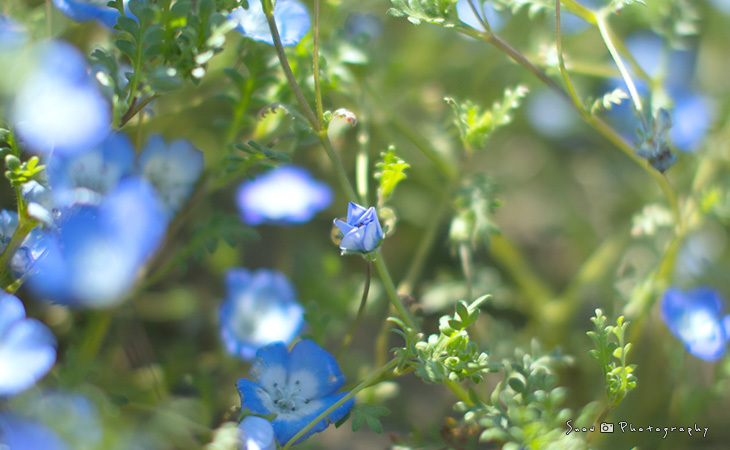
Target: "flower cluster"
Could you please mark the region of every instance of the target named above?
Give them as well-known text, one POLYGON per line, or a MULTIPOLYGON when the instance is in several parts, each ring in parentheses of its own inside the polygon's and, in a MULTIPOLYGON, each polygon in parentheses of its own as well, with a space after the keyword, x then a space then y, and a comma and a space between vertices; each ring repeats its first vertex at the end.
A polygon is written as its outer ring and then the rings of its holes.
MULTIPOLYGON (((344 383, 344 378, 335 359, 327 352, 311 340, 301 340, 289 352, 283 343, 274 343, 258 350, 250 372, 255 381, 247 379, 240 379, 237 384, 243 409, 247 408, 254 414, 264 415, 277 414, 271 423, 278 443, 283 446, 320 414, 346 396, 347 392, 335 393, 344 383)), ((321 432, 331 424, 343 418, 354 404, 354 399, 348 399, 301 436, 295 443, 300 442, 316 432, 321 432)))

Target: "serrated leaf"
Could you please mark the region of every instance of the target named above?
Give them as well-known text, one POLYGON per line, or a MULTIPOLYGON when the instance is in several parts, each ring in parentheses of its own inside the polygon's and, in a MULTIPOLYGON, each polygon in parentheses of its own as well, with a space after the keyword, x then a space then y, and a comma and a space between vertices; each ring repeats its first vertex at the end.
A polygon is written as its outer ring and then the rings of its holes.
POLYGON ((139 37, 139 33, 140 29, 139 25, 137 21, 129 17, 123 16, 117 17, 117 26, 120 30, 129 33, 136 41, 139 37))
POLYGON ((378 194, 378 205, 381 206, 388 201, 396 187, 406 176, 405 171, 411 166, 403 160, 396 156, 395 149, 392 145, 387 152, 381 153, 382 161, 375 165, 380 170, 376 170, 374 177, 379 180, 378 194))
POLYGON ((371 430, 379 434, 382 433, 382 426, 380 422, 380 418, 386 415, 390 414, 390 410, 384 407, 372 404, 364 403, 354 405, 351 411, 352 417, 352 431, 354 432, 360 429, 366 423, 371 430))
POLYGON ((118 39, 114 41, 115 46, 123 53, 133 60, 136 54, 137 45, 134 43, 125 39, 118 39))

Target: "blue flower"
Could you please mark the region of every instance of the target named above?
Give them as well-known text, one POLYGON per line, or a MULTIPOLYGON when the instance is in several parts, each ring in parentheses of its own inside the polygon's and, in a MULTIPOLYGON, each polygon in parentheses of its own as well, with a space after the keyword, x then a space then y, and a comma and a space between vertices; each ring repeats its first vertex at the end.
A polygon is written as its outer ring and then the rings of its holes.
POLYGON ((664 294, 661 301, 661 317, 671 332, 683 342, 688 351, 699 358, 706 360, 716 360, 724 353, 726 341, 730 335, 730 314, 720 318, 723 302, 719 293, 710 287, 697 287, 686 292, 673 288, 668 289, 664 294))
POLYGON ((17 394, 32 386, 52 368, 56 360, 56 339, 48 327, 36 319, 26 318, 24 306, 20 300, 13 295, 0 291, 0 397, 17 394))
POLYGON ((239 186, 236 196, 236 202, 244 222, 250 225, 257 225, 263 223, 286 224, 295 224, 304 223, 312 219, 317 212, 328 207, 332 203, 333 194, 332 190, 326 183, 315 180, 308 171, 303 168, 295 166, 282 166, 257 177, 253 180, 244 182, 239 186))
POLYGON ((71 155, 54 155, 47 164, 48 179, 51 186, 54 202, 54 207, 65 208, 75 205, 98 205, 106 195, 114 189, 122 178, 131 174, 134 166, 134 148, 129 138, 124 133, 114 132, 98 145, 87 151, 71 155))
MULTIPOLYGON (((297 343, 289 353, 284 343, 275 343, 259 349, 251 368, 251 374, 255 382, 248 379, 239 379, 237 385, 243 408, 248 408, 256 415, 278 414, 272 423, 278 444, 284 445, 316 417, 345 396, 347 392, 335 393, 344 383, 344 378, 335 359, 312 340, 302 340, 297 343)), ((321 432, 330 424, 343 418, 354 404, 354 399, 349 399, 326 417, 311 428, 294 443, 301 442, 315 432, 321 432)))
POLYGON ((289 343, 294 339, 304 324, 303 309, 297 301, 294 287, 283 273, 278 271, 262 269, 252 272, 242 268, 228 270, 226 277, 227 293, 225 302, 220 307, 220 323, 222 339, 228 352, 245 360, 251 360, 259 348, 276 341, 282 341, 289 343))
MULTIPOLYGON (((120 14, 116 8, 108 6, 109 0, 52 0, 54 5, 65 15, 76 22, 85 22, 95 20, 102 24, 108 28, 113 29, 120 14)), ((124 0, 125 10, 127 7, 128 0, 124 0)))
POLYGON ((276 444, 273 427, 269 421, 263 418, 255 416, 247 416, 239 423, 238 428, 241 432, 239 436, 239 450, 276 450, 276 444))
POLYGON ((177 140, 168 145, 160 135, 150 137, 139 158, 139 173, 153 184, 166 208, 169 216, 172 217, 184 204, 191 194, 197 180, 202 172, 204 164, 203 153, 186 140, 177 140))
POLYGON ((36 66, 19 87, 11 109, 11 117, 19 136, 30 148, 47 153, 71 154, 88 150, 103 141, 111 131, 111 108, 109 103, 89 77, 84 56, 74 46, 62 41, 50 41, 36 50, 34 61, 36 66))
MULTIPOLYGON (((296 0, 277 0, 273 14, 281 40, 283 46, 292 46, 298 44, 309 31, 311 22, 306 8, 296 0)), ((273 38, 260 0, 251 0, 247 10, 240 7, 233 10, 229 15, 229 19, 237 23, 236 30, 255 40, 264 42, 274 46, 273 38)))
POLYGON ((380 224, 374 207, 366 208, 349 201, 346 222, 335 218, 334 223, 343 235, 343 237, 339 244, 342 254, 362 253, 364 254, 372 252, 378 249, 384 237, 384 234, 380 224))
POLYGON ((15 450, 35 450, 39 449, 50 450, 65 450, 70 448, 67 445, 58 433, 42 424, 28 419, 23 418, 9 412, 0 412, 0 445, 4 444, 7 448, 15 450))
POLYGON ((98 206, 78 205, 63 214, 57 230, 47 230, 42 236, 42 245, 46 250, 43 256, 35 264, 36 272, 28 278, 28 286, 38 295, 56 302, 86 306, 105 307, 115 304, 124 297, 135 281, 138 270, 161 243, 167 224, 167 218, 152 185, 140 178, 130 177, 121 181, 116 188, 105 197, 98 206))

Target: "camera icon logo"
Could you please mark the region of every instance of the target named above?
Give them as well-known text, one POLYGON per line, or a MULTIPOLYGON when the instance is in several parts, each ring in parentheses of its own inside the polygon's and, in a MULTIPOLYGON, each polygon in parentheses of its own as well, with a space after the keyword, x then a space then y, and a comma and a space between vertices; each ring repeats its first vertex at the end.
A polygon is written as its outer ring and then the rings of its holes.
POLYGON ((607 423, 605 422, 600 424, 600 432, 603 433, 613 433, 614 431, 614 424, 612 423, 607 423))

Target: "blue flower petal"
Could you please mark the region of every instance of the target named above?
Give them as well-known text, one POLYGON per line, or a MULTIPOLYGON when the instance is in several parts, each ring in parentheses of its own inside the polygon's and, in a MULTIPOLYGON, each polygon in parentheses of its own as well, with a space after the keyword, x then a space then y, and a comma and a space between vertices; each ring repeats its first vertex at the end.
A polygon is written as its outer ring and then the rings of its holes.
POLYGON ((685 293, 675 288, 668 289, 663 295, 660 308, 662 319, 673 334, 682 341, 690 353, 705 360, 715 360, 723 354, 727 337, 723 321, 718 317, 722 307, 722 301, 719 294, 713 289, 706 287, 698 287, 685 293))
POLYGON ((154 185, 168 212, 169 216, 173 216, 184 204, 192 193, 194 186, 202 171, 204 164, 203 153, 186 140, 177 140, 168 145, 160 135, 151 136, 139 158, 140 173, 154 185))
POLYGON ((290 386, 301 380, 302 390, 302 396, 309 398, 326 396, 334 392, 343 385, 345 379, 339 368, 337 362, 333 356, 313 341, 305 339, 298 342, 292 349, 289 360, 289 373, 288 382, 290 386), (306 383, 305 380, 313 380, 313 383, 306 383))
POLYGON ((351 225, 341 220, 337 219, 333 222, 343 234, 343 235, 347 235, 349 233, 353 230, 357 228, 357 227, 351 225))
POLYGON ((16 450, 67 450, 69 447, 55 431, 39 423, 16 416, 7 412, 0 412, 0 444, 6 444, 9 449, 16 450))
POLYGON ((237 382, 237 388, 241 399, 242 409, 246 408, 252 411, 253 413, 265 415, 273 412, 270 407, 270 400, 260 385, 248 379, 239 379, 237 382))
MULTIPOLYGON (((306 8, 300 3, 295 0, 277 0, 274 11, 274 17, 283 46, 294 46, 308 33, 311 22, 306 8)), ((270 30, 261 2, 256 0, 251 0, 249 4, 249 9, 238 8, 233 10, 229 16, 230 20, 237 22, 236 30, 255 40, 265 42, 270 45, 274 45, 270 30)))
POLYGON ((273 427, 269 421, 263 418, 255 416, 247 416, 239 423, 238 427, 242 434, 239 439, 239 446, 246 450, 276 450, 276 444, 273 427))
MULTIPOLYGON (((320 414, 344 397, 349 392, 344 392, 323 397, 318 399, 312 403, 312 407, 308 414, 294 418, 288 419, 283 415, 279 416, 272 421, 278 442, 283 445, 297 434, 302 429, 320 414)), ((354 404, 354 399, 351 398, 336 409, 322 420, 318 422, 296 441, 295 444, 303 441, 313 434, 323 431, 331 424, 336 422, 344 417, 354 404)))
POLYGON ((119 13, 115 8, 107 6, 109 2, 106 0, 89 0, 85 1, 69 0, 52 0, 54 5, 65 15, 76 22, 84 22, 96 20, 111 29, 115 26, 119 13))
POLYGON ((282 272, 261 269, 253 273, 241 268, 231 270, 227 275, 227 291, 226 300, 221 306, 219 311, 220 315, 221 335, 227 350, 232 354, 246 360, 252 359, 257 349, 273 342, 280 341, 288 343, 294 339, 304 324, 303 308, 296 300, 295 288, 282 272))
POLYGON ((250 371, 251 375, 258 383, 262 387, 271 393, 276 387, 286 385, 288 376, 289 366, 289 353, 287 347, 282 342, 277 342, 260 348, 257 352, 250 371))
POLYGON ((111 132, 111 106, 88 77, 85 59, 76 48, 62 41, 51 41, 40 48, 36 56, 38 67, 29 75, 16 94, 11 111, 11 117, 20 138, 28 144, 30 148, 47 153, 53 152, 67 154, 82 152, 100 143, 111 132))
POLYGON ((56 359, 56 338, 45 325, 34 319, 27 319, 14 322, 0 337, 0 359, 4 368, 0 372, 0 396, 7 395, 14 395, 32 386, 52 368, 56 359))
POLYGON ((368 211, 368 209, 361 206, 352 202, 348 202, 347 223, 351 225, 356 225, 362 221, 363 217, 368 211))
POLYGON ((0 291, 0 340, 14 323, 25 318, 25 309, 22 302, 14 295, 0 291))

